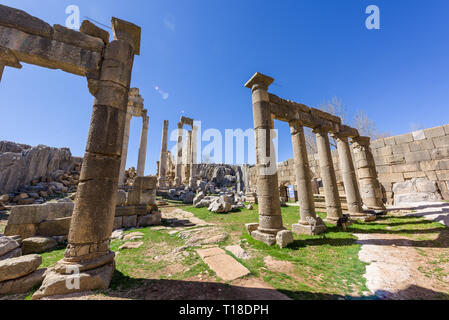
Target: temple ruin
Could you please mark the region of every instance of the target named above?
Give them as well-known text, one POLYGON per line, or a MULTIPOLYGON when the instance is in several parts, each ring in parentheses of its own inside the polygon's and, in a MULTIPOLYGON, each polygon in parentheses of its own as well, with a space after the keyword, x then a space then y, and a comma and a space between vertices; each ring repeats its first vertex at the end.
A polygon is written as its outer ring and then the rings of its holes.
POLYGON ((336 224, 343 215, 330 148, 329 133, 338 140, 338 151, 342 167, 349 214, 354 217, 362 217, 368 215, 362 209, 362 200, 368 209, 379 211, 385 210, 375 168, 375 164, 369 145, 370 138, 360 137, 357 130, 341 123, 341 119, 333 115, 305 105, 282 99, 268 92, 268 87, 273 83, 274 79, 257 72, 244 86, 252 90, 254 125, 256 138, 257 174, 257 194, 259 206, 259 223, 248 227, 252 236, 270 245, 275 243, 277 234, 284 230, 282 220, 275 154, 272 139, 273 120, 288 121, 291 131, 300 210, 300 221, 292 227, 293 232, 303 234, 316 234, 324 231, 325 227, 323 222, 316 216, 309 164, 304 134, 304 126, 310 127, 316 135, 321 173, 324 189, 327 215, 326 222, 336 224), (349 145, 348 138, 352 139, 360 181, 360 193, 353 163, 352 154, 349 145))

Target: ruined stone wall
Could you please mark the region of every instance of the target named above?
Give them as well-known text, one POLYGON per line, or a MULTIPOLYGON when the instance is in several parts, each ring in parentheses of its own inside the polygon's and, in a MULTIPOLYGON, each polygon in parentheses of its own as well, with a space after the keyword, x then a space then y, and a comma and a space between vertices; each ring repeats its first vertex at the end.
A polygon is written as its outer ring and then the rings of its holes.
POLYGON ((67 148, 52 148, 42 145, 34 147, 17 143, 4 141, 0 141, 0 194, 14 192, 20 188, 28 184, 32 181, 39 178, 49 176, 57 170, 68 171, 75 165, 82 162, 82 158, 72 157, 70 150, 67 148))
MULTIPOLYGON (((446 125, 405 134, 372 141, 371 147, 376 164, 379 180, 382 186, 385 202, 391 204, 394 198, 393 187, 394 183, 410 180, 414 178, 424 178, 436 183, 443 198, 449 201, 449 124, 446 125)), ((278 164, 278 172, 279 186, 295 185, 296 181, 293 158, 278 164)), ((337 149, 331 151, 340 193, 344 194, 344 188, 340 168, 337 149)), ((317 154, 309 155, 309 163, 313 178, 320 180, 320 170, 317 154)), ((251 191, 255 191, 257 180, 256 169, 253 165, 249 171, 249 183, 251 191)))

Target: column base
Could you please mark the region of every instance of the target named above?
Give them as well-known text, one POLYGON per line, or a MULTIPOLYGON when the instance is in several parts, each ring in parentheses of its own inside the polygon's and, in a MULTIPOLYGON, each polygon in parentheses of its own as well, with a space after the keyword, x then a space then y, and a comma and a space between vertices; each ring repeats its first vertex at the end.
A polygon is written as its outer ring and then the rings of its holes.
POLYGON ((355 213, 349 212, 350 218, 352 221, 356 221, 359 220, 363 222, 371 222, 376 220, 377 218, 377 216, 373 214, 365 213, 367 212, 359 212, 355 213))
POLYGON ((377 216, 386 215, 387 213, 387 212, 386 208, 367 208, 367 210, 363 211, 367 214, 372 214, 377 216))
POLYGON ((299 224, 294 224, 292 225, 292 229, 293 233, 297 234, 308 235, 317 235, 322 233, 326 231, 326 226, 323 224, 317 225, 315 226, 298 223, 299 224))
POLYGON ((80 263, 70 262, 64 259, 58 262, 54 268, 47 270, 44 280, 39 290, 32 295, 32 301, 46 297, 71 294, 99 289, 108 289, 115 269, 114 253, 110 252, 109 254, 92 260, 80 263))

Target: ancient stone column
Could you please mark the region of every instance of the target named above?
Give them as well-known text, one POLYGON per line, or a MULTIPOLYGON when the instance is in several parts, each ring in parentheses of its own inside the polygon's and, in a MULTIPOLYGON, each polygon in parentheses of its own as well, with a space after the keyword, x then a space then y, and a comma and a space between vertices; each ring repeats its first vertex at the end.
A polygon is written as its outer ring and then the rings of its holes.
POLYGON ((191 174, 192 154, 191 141, 192 143, 192 131, 187 131, 185 144, 184 147, 184 152, 183 157, 184 155, 183 162, 183 174, 182 183, 185 185, 189 185, 190 178, 191 174))
POLYGON ((119 187, 123 187, 125 183, 125 174, 127 158, 128 147, 130 130, 131 120, 133 115, 132 114, 131 110, 128 110, 126 114, 126 119, 123 138, 122 153, 120 169, 119 183, 119 187))
POLYGON ((166 169, 167 163, 167 151, 169 122, 168 120, 164 120, 162 135, 161 148, 161 152, 159 166, 159 181, 158 179, 159 188, 166 188, 166 177, 167 167, 166 169))
POLYGON ((377 213, 382 213, 386 211, 382 198, 383 198, 381 189, 376 170, 375 163, 370 146, 370 137, 358 137, 356 138, 352 138, 355 161, 359 180, 360 192, 363 203, 368 209, 373 210, 377 213))
POLYGON ((311 180, 311 176, 304 132, 304 129, 300 121, 292 121, 289 123, 291 132, 294 156, 294 162, 300 210, 300 221, 296 224, 291 225, 293 233, 314 235, 324 232, 326 228, 321 219, 317 219, 317 216, 315 210, 314 198, 311 180))
POLYGON ((144 176, 146 159, 147 153, 147 142, 148 136, 149 118, 145 109, 142 113, 142 128, 140 144, 138 157, 138 161, 137 176, 144 176))
POLYGON ((197 158, 197 138, 198 128, 197 126, 193 126, 192 132, 191 143, 191 153, 190 172, 189 187, 194 190, 196 187, 197 180, 196 176, 197 158))
POLYGON ((177 186, 181 185, 182 177, 182 163, 183 147, 182 143, 183 137, 183 127, 182 123, 178 123, 178 129, 177 133, 178 137, 177 144, 177 150, 176 169, 175 182, 175 186, 177 186))
POLYGON ((251 232, 251 236, 272 246, 276 241, 276 234, 284 229, 281 212, 277 172, 275 157, 275 151, 273 147, 271 130, 272 128, 272 121, 269 103, 268 87, 274 80, 267 76, 257 73, 248 81, 245 87, 252 89, 253 112, 256 144, 256 159, 257 163, 256 168, 258 176, 257 185, 257 192, 259 207, 259 224, 257 230, 251 232))
POLYGON ((316 135, 316 140, 318 152, 321 176, 325 193, 325 197, 327 216, 325 221, 331 223, 336 224, 339 219, 343 216, 336 178, 335 172, 333 164, 328 133, 327 131, 321 128, 317 128, 313 130, 316 135))
POLYGON ((339 158, 339 162, 341 167, 341 171, 348 205, 348 212, 351 216, 356 218, 358 217, 367 216, 363 211, 362 204, 356 176, 353 161, 351 148, 350 148, 347 136, 340 134, 334 134, 333 137, 337 142, 337 147, 339 158))
POLYGON ((95 97, 88 138, 68 238, 68 244, 64 258, 52 269, 47 271, 46 276, 40 289, 33 296, 33 300, 45 296, 108 288, 115 268, 114 253, 108 248, 113 227, 120 169, 127 108, 128 95, 134 58, 134 54, 138 54, 140 49, 140 28, 128 22, 113 18, 112 22, 115 40, 106 45, 99 79, 89 79, 89 90, 95 97), (68 287, 66 283, 72 283, 74 273, 79 280, 79 288, 68 287))

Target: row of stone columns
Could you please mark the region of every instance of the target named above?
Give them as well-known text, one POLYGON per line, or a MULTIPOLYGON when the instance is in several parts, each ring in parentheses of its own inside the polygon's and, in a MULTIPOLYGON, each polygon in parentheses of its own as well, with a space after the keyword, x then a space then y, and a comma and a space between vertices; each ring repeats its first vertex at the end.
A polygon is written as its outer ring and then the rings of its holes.
MULTIPOLYGON (((258 72, 246 85, 252 92, 254 124, 256 142, 257 170, 257 189, 259 205, 259 223, 257 229, 251 232, 251 236, 268 244, 274 244, 273 237, 284 229, 281 215, 277 174, 273 144, 270 132, 273 128, 268 90, 268 86, 275 80, 258 72)), ((360 194, 351 151, 348 140, 348 136, 343 133, 332 134, 337 142, 337 146, 347 200, 349 214, 355 218, 368 215, 362 209, 362 198, 368 209, 385 210, 383 203, 373 157, 369 145, 369 137, 353 137, 352 140, 356 157, 356 163, 359 174, 362 196, 360 194)), ((291 120, 289 124, 291 132, 300 211, 300 221, 292 226, 294 232, 302 234, 317 234, 325 231, 325 226, 322 220, 316 216, 310 171, 303 125, 300 120, 291 120)), ((335 225, 343 215, 341 202, 332 157, 329 139, 329 131, 322 127, 318 127, 313 130, 316 137, 321 174, 325 195, 327 216, 325 221, 335 225)))

